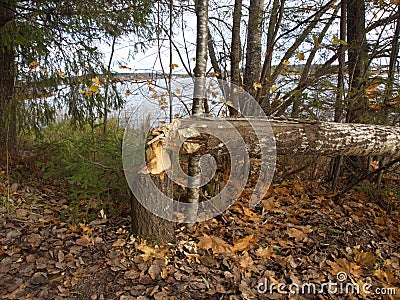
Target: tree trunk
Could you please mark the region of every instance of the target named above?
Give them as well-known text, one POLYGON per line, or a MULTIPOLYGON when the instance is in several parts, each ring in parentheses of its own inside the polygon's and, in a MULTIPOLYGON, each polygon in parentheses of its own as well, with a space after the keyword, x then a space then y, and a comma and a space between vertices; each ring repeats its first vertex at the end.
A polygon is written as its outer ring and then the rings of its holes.
MULTIPOLYGON (((284 8, 285 0, 274 0, 270 14, 268 27, 266 51, 261 76, 261 82, 264 83, 265 81, 270 82, 272 81, 270 79, 272 71, 272 65, 273 53, 277 35, 279 31, 283 17, 284 8)), ((263 108, 267 109, 270 106, 269 91, 264 92, 267 95, 262 95, 262 90, 259 90, 256 98, 263 108), (260 99, 261 95, 265 98, 260 99)))
POLYGON ((194 70, 195 82, 193 102, 192 109, 192 116, 201 116, 204 112, 204 103, 206 99, 205 82, 206 76, 207 62, 208 28, 208 0, 197 0, 196 3, 197 27, 196 50, 196 65, 194 70))
MULTIPOLYGON (((230 61, 231 59, 231 82, 241 87, 242 83, 240 72, 241 48, 240 34, 242 11, 242 0, 235 0, 233 15, 232 35, 231 44, 230 61)), ((233 106, 229 106, 229 116, 236 116, 239 112, 234 108, 238 108, 238 101, 236 97, 232 97, 233 106)))
POLYGON ((226 154, 226 150, 219 139, 200 132, 213 132, 213 136, 223 136, 233 144, 242 138, 246 144, 250 157, 258 157, 262 147, 271 145, 271 139, 275 139, 276 145, 276 153, 282 155, 315 154, 329 156, 345 155, 360 156, 400 155, 400 128, 396 127, 375 125, 309 121, 262 118, 251 118, 251 125, 245 118, 233 118, 223 119, 228 122, 219 122, 214 118, 202 118, 194 120, 186 119, 176 120, 172 131, 167 132, 166 144, 173 145, 175 139, 187 138, 180 150, 180 154, 201 154, 212 153, 220 155, 226 154), (265 139, 258 140, 256 132, 260 132, 265 139), (268 134, 268 122, 271 126, 273 133, 268 134), (200 147, 193 147, 196 143, 200 147), (233 127, 227 125, 231 123, 233 127))
MULTIPOLYGON (((173 222, 168 221, 157 216, 148 210, 132 195, 131 200, 131 209, 132 231, 137 235, 153 243, 160 245, 175 241, 174 227, 173 222)), ((168 197, 172 198, 173 189, 173 185, 166 175, 163 181, 160 176, 146 176, 142 174, 138 174, 134 184, 135 184, 135 190, 139 192, 142 195, 147 195, 146 203, 153 207, 157 207, 158 199, 154 194, 146 192, 152 188, 152 182, 168 197)))
POLYGON ((366 39, 365 16, 365 4, 364 0, 347 0, 347 41, 349 45, 348 52, 348 64, 350 80, 350 84, 348 100, 347 122, 354 123, 364 123, 369 120, 367 114, 368 98, 362 93, 367 83, 367 71, 369 62, 368 59, 368 47, 366 39))
MULTIPOLYGON (((204 113, 204 104, 207 100, 206 95, 206 79, 207 59, 208 39, 209 35, 208 30, 208 0, 197 0, 196 3, 197 29, 196 52, 196 65, 194 73, 195 75, 195 81, 192 110, 192 115, 195 117, 201 117, 204 113)), ((199 185, 199 181, 200 167, 200 158, 196 153, 188 157, 188 164, 189 186, 192 187, 187 189, 187 203, 199 203, 200 192, 199 185)), ((197 217, 197 210, 194 211, 187 212, 188 220, 186 220, 189 224, 187 228, 193 231, 193 225, 197 217)))
MULTIPOLYGON (((12 41, 8 41, 0 40, 0 92, 1 90, 0 99, 0 159, 4 153, 14 150, 16 142, 16 119, 15 104, 13 100, 14 92, 15 72, 14 49, 12 41)), ((14 14, 13 7, 15 7, 15 1, 7 1, 0 4, 0 30, 4 30, 4 27, 11 25, 8 23, 13 22, 15 16, 14 14)))
POLYGON ((260 81, 261 65, 261 43, 263 16, 264 0, 250 0, 249 15, 248 27, 246 57, 246 64, 244 74, 244 87, 249 94, 255 97, 257 92, 257 88, 254 85, 260 81))

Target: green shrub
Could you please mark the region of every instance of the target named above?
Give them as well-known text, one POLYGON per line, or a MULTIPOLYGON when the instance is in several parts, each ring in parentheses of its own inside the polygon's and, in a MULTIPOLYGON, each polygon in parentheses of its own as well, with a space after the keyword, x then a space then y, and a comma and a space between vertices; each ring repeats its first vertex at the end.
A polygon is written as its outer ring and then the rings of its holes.
POLYGON ((69 209, 61 213, 69 222, 78 222, 82 216, 88 220, 95 218, 97 213, 102 209, 108 214, 115 212, 115 208, 121 201, 128 200, 129 194, 123 171, 121 149, 123 131, 116 122, 110 122, 107 133, 103 133, 103 126, 76 128, 65 121, 51 126, 43 130, 40 138, 35 146, 41 150, 39 164, 45 178, 67 181, 66 193, 71 200, 69 209))

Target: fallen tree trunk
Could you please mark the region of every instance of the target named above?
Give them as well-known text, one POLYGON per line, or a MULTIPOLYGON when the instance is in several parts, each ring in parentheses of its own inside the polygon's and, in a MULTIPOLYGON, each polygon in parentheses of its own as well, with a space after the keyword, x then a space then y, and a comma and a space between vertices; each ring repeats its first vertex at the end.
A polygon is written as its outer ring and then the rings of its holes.
MULTIPOLYGON (((385 156, 400 157, 400 128, 385 126, 358 124, 349 124, 293 120, 272 119, 264 117, 219 119, 206 117, 201 118, 179 119, 166 126, 153 130, 148 149, 152 149, 152 161, 147 163, 147 170, 153 178, 162 178, 156 181, 160 189, 165 191, 164 172, 170 170, 171 166, 170 160, 166 153, 171 150, 182 155, 200 155, 209 154, 219 157, 229 154, 232 160, 230 176, 234 170, 247 164, 247 155, 251 158, 260 158, 266 162, 264 168, 259 170, 258 175, 262 182, 270 182, 266 185, 255 186, 253 194, 257 192, 253 204, 263 197, 272 179, 275 162, 275 155, 304 155, 313 154, 331 156, 345 155, 358 156, 385 156), (228 153, 233 149, 240 149, 232 153, 228 153)), ((155 216, 149 211, 140 206, 134 197, 132 204, 132 210, 133 230, 146 238, 151 238, 162 243, 173 240, 173 230, 172 223, 155 216)), ((141 192, 152 206, 163 206, 160 200, 151 194, 151 188, 141 192)), ((250 176, 249 167, 244 167, 236 173, 234 180, 238 181, 240 177, 250 176)), ((139 173, 139 186, 149 186, 139 173)), ((171 196, 173 186, 166 189, 171 196)))
POLYGON ((176 120, 169 125, 155 130, 153 134, 158 139, 165 139, 164 144, 166 148, 176 151, 175 144, 182 143, 179 154, 208 153, 217 153, 224 154, 225 148, 217 137, 221 136, 233 143, 239 139, 244 139, 250 157, 257 157, 263 147, 270 147, 271 139, 275 139, 276 147, 276 154, 283 155, 306 154, 314 154, 330 156, 344 155, 355 156, 371 156, 400 155, 400 127, 361 124, 324 122, 262 118, 235 118, 221 119, 209 118, 186 119, 176 120))

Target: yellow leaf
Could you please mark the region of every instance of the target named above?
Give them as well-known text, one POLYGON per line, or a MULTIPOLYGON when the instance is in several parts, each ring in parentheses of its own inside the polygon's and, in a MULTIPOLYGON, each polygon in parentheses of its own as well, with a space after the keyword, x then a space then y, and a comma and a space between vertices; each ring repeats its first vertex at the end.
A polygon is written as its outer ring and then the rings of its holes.
POLYGON ((297 50, 296 55, 299 60, 304 60, 305 58, 305 57, 304 53, 298 51, 297 50))
POLYGON ((143 254, 141 254, 142 257, 145 262, 151 259, 152 258, 166 258, 167 253, 168 255, 168 250, 165 249, 153 248, 143 243, 137 246, 137 249, 143 252, 143 254))
POLYGON ((291 63, 287 60, 285 60, 281 63, 286 67, 291 63))
POLYGON ((35 60, 33 61, 29 64, 29 66, 32 70, 33 69, 37 68, 39 66, 39 62, 35 60))
POLYGON ((378 83, 374 83, 365 88, 365 92, 368 97, 368 98, 372 99, 377 95, 379 94, 379 90, 377 88, 380 84, 380 82, 376 82, 378 83))
POLYGON ((262 88, 262 84, 259 82, 255 82, 253 85, 254 89, 256 90, 260 88, 262 88))
POLYGON ((96 78, 92 78, 91 81, 96 84, 99 85, 101 85, 102 84, 98 77, 94 77, 96 78))
POLYGON ((155 93, 156 93, 156 91, 153 87, 149 86, 149 91, 155 93))
POLYGON ((176 88, 175 91, 175 93, 179 95, 181 92, 182 91, 178 88, 176 88))
POLYGON ((179 67, 179 65, 174 63, 171 64, 171 69, 173 70, 178 67, 179 67))
POLYGON ((278 88, 274 85, 270 87, 270 91, 272 92, 275 92, 277 89, 278 88))
POLYGON ((321 46, 318 40, 318 37, 314 35, 312 35, 312 38, 314 42, 315 46, 315 47, 320 48, 321 48, 321 46))
POLYGON ((60 78, 64 79, 65 77, 65 76, 64 72, 60 71, 58 71, 58 76, 59 74, 60 78))
POLYGON ((238 251, 242 251, 246 249, 249 245, 258 241, 258 238, 253 235, 249 235, 239 240, 235 243, 231 249, 232 252, 238 251))
POLYGON ((339 39, 335 34, 332 39, 332 44, 335 45, 341 44, 345 46, 349 45, 348 44, 346 41, 339 39))
POLYGON ((100 88, 98 86, 92 85, 89 87, 89 91, 93 93, 94 94, 98 94, 100 90, 100 88))

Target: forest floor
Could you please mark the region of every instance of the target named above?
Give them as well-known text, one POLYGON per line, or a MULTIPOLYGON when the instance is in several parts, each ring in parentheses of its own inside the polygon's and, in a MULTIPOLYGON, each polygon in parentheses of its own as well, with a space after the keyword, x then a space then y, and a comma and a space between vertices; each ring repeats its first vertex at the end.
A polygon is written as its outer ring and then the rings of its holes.
POLYGON ((273 184, 259 206, 252 210, 248 208, 247 199, 252 191, 244 191, 240 199, 226 212, 214 219, 198 224, 194 233, 188 234, 182 224, 176 227, 177 243, 166 247, 153 247, 129 234, 130 222, 125 213, 108 218, 99 212, 97 219, 87 223, 69 224, 61 217, 62 211, 71 204, 64 194, 63 186, 33 178, 18 181, 7 175, 4 169, 0 170, 0 299, 370 299, 400 299, 400 203, 395 197, 383 200, 367 198, 366 192, 351 191, 337 204, 313 183, 297 180, 273 184))

